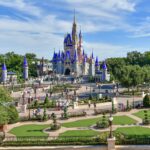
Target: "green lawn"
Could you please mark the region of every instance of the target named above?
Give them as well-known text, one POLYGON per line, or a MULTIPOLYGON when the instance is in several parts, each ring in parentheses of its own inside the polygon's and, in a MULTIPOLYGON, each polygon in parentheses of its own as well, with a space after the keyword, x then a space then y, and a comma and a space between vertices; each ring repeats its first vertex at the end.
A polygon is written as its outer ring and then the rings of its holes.
POLYGON ((62 133, 59 135, 60 137, 65 136, 71 136, 75 137, 82 136, 95 136, 101 133, 99 133, 99 132, 91 130, 69 130, 71 131, 67 131, 63 133, 62 133))
MULTIPOLYGON (((96 122, 100 120, 101 119, 103 118, 101 116, 100 118, 96 118, 88 119, 81 120, 65 123, 63 123, 62 126, 70 128, 73 127, 88 127, 93 125, 97 123, 96 122)), ((127 116, 114 116, 113 124, 117 125, 132 124, 136 123, 136 121, 131 118, 127 116)))
POLYGON ((118 128, 117 127, 116 132, 119 132, 125 135, 131 136, 132 135, 140 136, 143 135, 141 136, 146 135, 146 136, 149 135, 150 137, 150 128, 143 127, 139 127, 137 126, 135 127, 128 127, 118 128))
MULTIPOLYGON (((142 110, 138 112, 133 114, 134 115, 138 117, 143 119, 144 117, 144 110, 142 110)), ((147 110, 148 113, 147 113, 150 118, 150 110, 147 110)))
POLYGON ((44 129, 50 126, 51 125, 38 125, 33 124, 29 125, 24 125, 17 127, 16 127, 9 131, 9 133, 13 134, 17 136, 48 136, 48 134, 43 132, 43 128, 44 129))

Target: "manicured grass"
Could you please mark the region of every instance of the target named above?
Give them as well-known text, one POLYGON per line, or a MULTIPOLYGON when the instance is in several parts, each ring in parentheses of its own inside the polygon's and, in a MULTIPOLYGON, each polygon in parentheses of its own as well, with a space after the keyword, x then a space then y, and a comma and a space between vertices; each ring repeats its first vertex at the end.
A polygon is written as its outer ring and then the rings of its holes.
MULTIPOLYGON (((73 127, 88 127, 93 125, 97 123, 96 122, 100 120, 101 119, 103 118, 101 117, 99 118, 97 118, 87 119, 75 121, 62 124, 62 126, 70 128, 73 127)), ((132 124, 136 123, 136 121, 131 118, 127 116, 114 116, 113 119, 114 117, 113 124, 117 125, 132 124)))
MULTIPOLYGON (((142 119, 144 118, 144 110, 142 110, 138 112, 133 114, 134 115, 142 119)), ((150 118, 150 110, 147 110, 147 113, 150 118)))
POLYGON ((145 135, 145 136, 149 135, 150 137, 150 128, 143 127, 139 127, 137 126, 135 127, 131 127, 117 128, 116 132, 119 132, 125 135, 132 136, 130 135, 143 136, 145 135))
POLYGON ((38 125, 32 124, 30 125, 24 125, 17 127, 16 127, 11 130, 10 129, 10 133, 15 135, 18 136, 48 136, 48 134, 43 132, 43 128, 44 129, 50 126, 51 125, 38 125))
POLYGON ((83 137, 88 136, 95 136, 101 133, 91 130, 69 130, 71 131, 67 131, 63 133, 62 133, 58 136, 62 137, 63 136, 69 136, 78 137, 85 136, 83 137))
POLYGON ((123 115, 124 116, 116 116, 112 117, 115 118, 113 120, 113 124, 116 125, 121 125, 132 124, 136 124, 136 120, 133 119, 127 116, 123 115))

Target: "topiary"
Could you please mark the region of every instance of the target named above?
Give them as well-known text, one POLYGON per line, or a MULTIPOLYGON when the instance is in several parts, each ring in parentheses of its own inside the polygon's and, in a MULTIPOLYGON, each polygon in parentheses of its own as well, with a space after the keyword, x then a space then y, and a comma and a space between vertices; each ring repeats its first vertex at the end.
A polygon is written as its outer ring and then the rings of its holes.
POLYGON ((105 128, 109 127, 109 123, 107 118, 106 117, 104 113, 102 119, 103 120, 101 120, 96 123, 96 127, 99 128, 105 128))

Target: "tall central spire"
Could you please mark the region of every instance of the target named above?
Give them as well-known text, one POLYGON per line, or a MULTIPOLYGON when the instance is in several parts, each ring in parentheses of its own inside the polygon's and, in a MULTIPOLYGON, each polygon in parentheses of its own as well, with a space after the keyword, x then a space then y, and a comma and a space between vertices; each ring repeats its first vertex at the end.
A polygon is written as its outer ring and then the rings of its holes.
POLYGON ((75 9, 74 11, 74 16, 72 30, 72 37, 73 45, 76 46, 77 42, 77 29, 76 20, 75 9))
POLYGON ((74 23, 76 23, 76 19, 75 10, 74 8, 74 23))

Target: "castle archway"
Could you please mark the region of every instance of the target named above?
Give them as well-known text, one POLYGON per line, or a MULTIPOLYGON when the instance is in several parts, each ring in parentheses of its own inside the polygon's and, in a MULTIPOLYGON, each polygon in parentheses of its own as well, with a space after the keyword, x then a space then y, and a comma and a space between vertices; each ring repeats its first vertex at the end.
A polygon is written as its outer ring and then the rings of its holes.
POLYGON ((70 75, 70 69, 68 67, 65 71, 65 75, 70 75))

